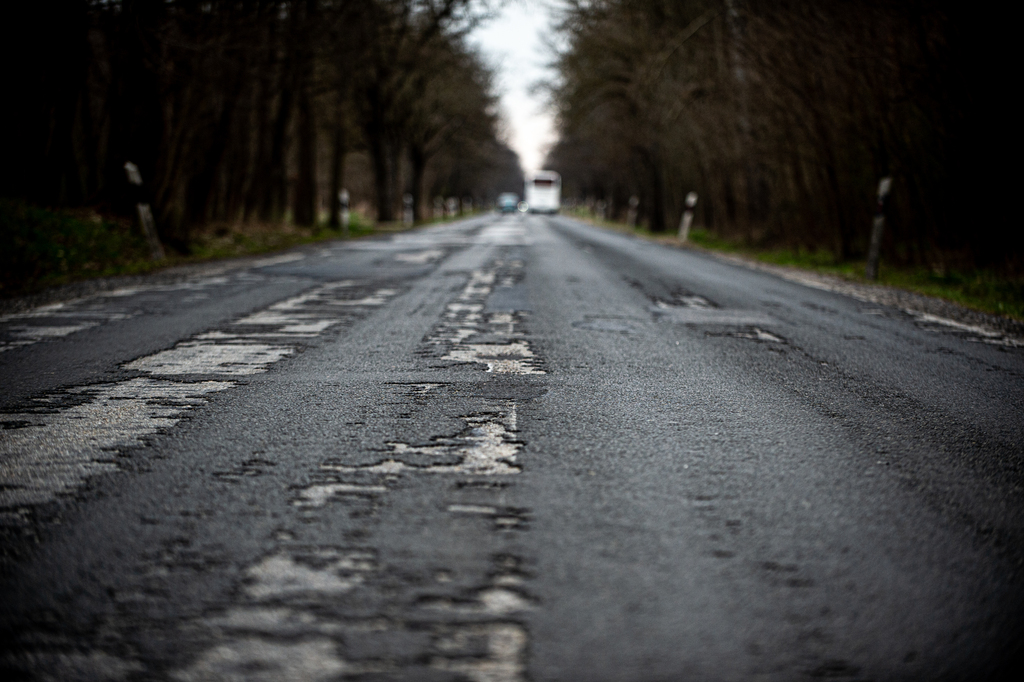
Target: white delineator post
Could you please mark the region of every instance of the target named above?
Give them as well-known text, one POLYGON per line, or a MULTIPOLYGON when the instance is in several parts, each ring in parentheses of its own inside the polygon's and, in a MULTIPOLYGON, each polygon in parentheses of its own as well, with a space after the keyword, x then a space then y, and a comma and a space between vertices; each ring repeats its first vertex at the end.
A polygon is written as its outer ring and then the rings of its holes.
MULTIPOLYGON (((152 212, 149 204, 141 201, 136 204, 137 212, 141 226, 150 248, 153 260, 161 260, 165 258, 165 253, 158 237, 152 212)), ((129 184, 141 189, 143 183, 140 171, 134 163, 127 160, 124 166, 129 184)))
POLYGON ((630 228, 634 228, 637 222, 639 201, 639 197, 635 195, 632 195, 629 200, 629 206, 627 214, 627 223, 630 228))
POLYGON ((414 201, 412 194, 407 193, 403 195, 403 224, 408 227, 413 225, 414 221, 413 205, 414 201))
POLYGON ((876 281, 878 274, 878 266, 880 255, 881 242, 884 229, 885 217, 884 211, 885 207, 885 201, 891 189, 891 177, 885 177, 880 180, 877 191, 877 199, 876 210, 873 222, 870 241, 868 257, 865 270, 865 278, 876 281))
POLYGON ((350 196, 347 189, 342 189, 339 193, 340 215, 340 220, 343 236, 347 237, 349 233, 350 217, 350 196))
POLYGON ((680 223, 678 237, 683 242, 687 241, 689 232, 693 221, 694 209, 698 201, 698 197, 697 193, 692 191, 687 194, 685 201, 685 207, 680 223))

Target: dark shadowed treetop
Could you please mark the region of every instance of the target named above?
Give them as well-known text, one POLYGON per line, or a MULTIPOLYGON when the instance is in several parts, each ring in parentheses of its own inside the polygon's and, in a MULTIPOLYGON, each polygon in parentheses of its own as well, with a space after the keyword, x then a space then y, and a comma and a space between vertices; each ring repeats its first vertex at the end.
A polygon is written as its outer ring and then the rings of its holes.
POLYGON ((993 65, 979 45, 989 20, 965 6, 930 0, 895 2, 868 0, 831 3, 799 0, 565 0, 559 26, 566 47, 557 57, 559 80, 552 89, 560 138, 546 164, 562 172, 567 197, 602 199, 623 213, 630 195, 641 197, 641 213, 652 231, 675 230, 687 191, 699 192, 698 222, 722 234, 760 243, 830 250, 842 259, 864 253, 879 179, 893 176, 885 249, 891 259, 944 266, 944 262, 1005 263, 1020 257, 1020 237, 1005 239, 1003 205, 993 189, 986 159, 998 115, 982 106, 987 94, 977 75, 993 65))
MULTIPOLYGON (((404 193, 416 185, 411 169, 425 156, 419 183, 445 154, 456 147, 486 166, 505 167, 489 73, 477 55, 464 48, 463 37, 487 11, 487 5, 467 0, 268 0, 205 2, 174 0, 43 0, 4 4, 0 12, 5 51, 4 88, 7 98, 0 194, 50 206, 92 205, 127 214, 138 197, 129 191, 123 167, 129 159, 139 167, 145 182, 141 193, 153 206, 163 241, 187 251, 191 227, 210 221, 263 220, 312 224, 344 183, 346 153, 363 150, 371 160, 378 217, 389 220, 404 193)), ((470 184, 462 190, 483 195, 490 190, 470 184)))

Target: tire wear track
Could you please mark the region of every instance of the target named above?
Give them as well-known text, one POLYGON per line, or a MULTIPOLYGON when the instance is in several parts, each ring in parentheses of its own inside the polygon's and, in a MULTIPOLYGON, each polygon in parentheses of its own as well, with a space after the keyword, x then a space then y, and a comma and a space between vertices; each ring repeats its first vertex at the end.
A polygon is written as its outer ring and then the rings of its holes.
POLYGON ((388 302, 399 291, 366 283, 343 281, 324 284, 239 319, 221 328, 197 335, 170 348, 126 363, 123 368, 141 376, 113 383, 71 387, 57 394, 36 398, 19 411, 3 413, 4 430, 0 430, 0 524, 8 528, 28 525, 33 507, 55 501, 58 497, 74 493, 92 475, 119 471, 118 461, 127 449, 145 445, 145 439, 173 426, 189 413, 207 402, 212 394, 237 386, 236 377, 261 373, 335 326, 349 324, 388 302), (70 398, 79 405, 53 408, 70 398))
MULTIPOLYGON (((362 547, 293 547, 286 537, 274 551, 246 569, 241 589, 245 602, 193 626, 214 634, 215 643, 172 676, 177 680, 315 680, 377 674, 386 679, 466 679, 476 682, 520 682, 526 679, 526 656, 530 637, 520 618, 538 605, 527 589, 529 575, 523 559, 508 551, 489 557, 490 570, 474 587, 457 593, 422 594, 411 605, 384 595, 386 618, 327 617, 320 606, 361 590, 375 590, 386 581, 389 567, 380 565, 376 549, 362 547), (360 656, 358 642, 369 642, 374 655, 360 656)), ((379 461, 359 466, 336 458, 321 464, 318 482, 297 490, 292 505, 311 514, 331 503, 358 505, 369 499, 385 503, 404 476, 460 476, 458 488, 471 487, 479 504, 444 503, 443 508, 454 517, 486 520, 492 533, 513 533, 528 530, 529 510, 502 507, 496 496, 507 484, 492 486, 488 481, 513 477, 523 470, 516 457, 524 445, 517 440, 517 404, 515 399, 481 399, 475 412, 461 416, 466 428, 455 434, 436 436, 429 446, 387 441, 388 453, 379 461)), ((445 310, 438 325, 424 340, 418 355, 429 360, 436 371, 448 370, 452 363, 470 363, 484 372, 501 375, 535 375, 544 373, 513 313, 484 313, 485 303, 496 282, 508 284, 521 276, 522 261, 495 261, 489 267, 470 273, 466 284, 445 310), (488 343, 471 343, 480 337, 488 343)), ((407 399, 428 400, 446 389, 446 384, 429 382, 399 387, 407 399)), ((442 584, 448 581, 444 570, 435 577, 442 584)))

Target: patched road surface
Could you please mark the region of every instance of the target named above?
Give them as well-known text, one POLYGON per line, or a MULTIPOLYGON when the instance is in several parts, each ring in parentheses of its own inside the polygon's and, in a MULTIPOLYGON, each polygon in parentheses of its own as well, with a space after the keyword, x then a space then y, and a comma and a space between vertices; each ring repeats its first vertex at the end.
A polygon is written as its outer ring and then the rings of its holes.
POLYGON ((225 681, 411 680, 464 682, 738 680, 982 680, 1014 675, 1024 634, 1024 347, 999 334, 813 287, 695 252, 659 246, 560 217, 490 215, 373 240, 328 243, 174 279, 161 276, 0 317, 0 533, 0 667, 5 679, 225 681))

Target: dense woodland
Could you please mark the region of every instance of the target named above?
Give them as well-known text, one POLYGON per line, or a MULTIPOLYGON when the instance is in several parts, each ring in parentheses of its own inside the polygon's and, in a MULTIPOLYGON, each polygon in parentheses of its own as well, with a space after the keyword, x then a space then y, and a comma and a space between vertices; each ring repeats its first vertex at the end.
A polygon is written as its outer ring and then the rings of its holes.
POLYGON ((93 206, 128 216, 139 197, 126 181, 125 161, 138 165, 145 183, 140 193, 152 204, 162 241, 185 253, 195 228, 211 222, 286 221, 309 226, 325 216, 337 225, 339 189, 345 187, 381 221, 399 218, 404 193, 414 196, 416 216, 427 217, 435 195, 484 200, 523 182, 517 156, 503 142, 490 70, 463 40, 487 5, 461 0, 36 0, 3 4, 0 15, 4 55, 3 88, 5 100, 0 195, 49 207, 93 206))
POLYGON ((1015 135, 1000 126, 1004 110, 996 101, 1009 84, 991 76, 1006 70, 999 56, 999 15, 980 6, 924 0, 565 0, 561 21, 563 45, 556 62, 559 78, 552 90, 560 137, 546 164, 562 173, 565 198, 592 204, 602 201, 621 219, 631 195, 639 196, 641 217, 653 232, 676 230, 687 191, 699 193, 696 221, 720 236, 760 245, 832 252, 840 261, 864 256, 880 177, 893 177, 883 248, 890 262, 925 265, 940 271, 947 267, 995 266, 1021 271, 1021 232, 1005 197, 1014 195, 997 163, 1015 135))

